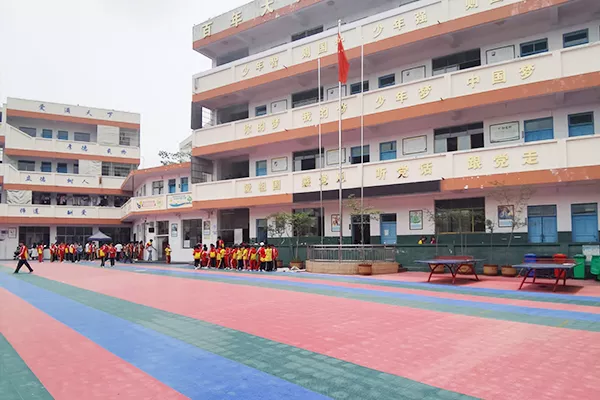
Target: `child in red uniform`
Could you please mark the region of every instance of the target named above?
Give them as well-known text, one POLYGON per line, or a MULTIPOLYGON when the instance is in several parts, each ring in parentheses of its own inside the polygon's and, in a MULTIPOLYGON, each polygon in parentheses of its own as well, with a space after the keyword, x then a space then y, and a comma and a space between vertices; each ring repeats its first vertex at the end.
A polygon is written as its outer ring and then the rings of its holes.
POLYGON ((256 244, 250 248, 249 253, 249 264, 250 270, 256 270, 257 268, 257 253, 256 244))
POLYGON ((52 243, 50 246, 50 262, 54 262, 56 259, 56 254, 57 248, 55 243, 52 243))
POLYGON ((108 251, 108 246, 105 244, 99 248, 99 255, 101 262, 100 268, 101 267, 105 267, 105 263, 108 251))
POLYGON ((117 256, 117 251, 116 247, 114 247, 112 243, 108 246, 108 254, 110 261, 111 268, 112 266, 113 268, 115 264, 116 254, 117 256))
POLYGON ((167 243, 165 246, 164 251, 167 265, 171 263, 171 249, 170 244, 167 243))
POLYGON ((202 251, 198 245, 196 245, 193 250, 193 254, 194 264, 195 269, 198 270, 200 267, 200 263, 202 256, 202 251))
POLYGON ((40 243, 37 247, 38 258, 38 262, 42 263, 43 261, 43 257, 44 245, 40 243))
POLYGON ((29 269, 30 273, 34 272, 34 271, 29 264, 27 260, 28 252, 28 250, 24 243, 20 242, 20 248, 18 258, 18 263, 16 269, 13 273, 17 274, 23 265, 24 265, 29 269))
POLYGON ((61 263, 64 262, 66 246, 64 243, 61 243, 59 246, 58 250, 59 254, 59 259, 61 263))

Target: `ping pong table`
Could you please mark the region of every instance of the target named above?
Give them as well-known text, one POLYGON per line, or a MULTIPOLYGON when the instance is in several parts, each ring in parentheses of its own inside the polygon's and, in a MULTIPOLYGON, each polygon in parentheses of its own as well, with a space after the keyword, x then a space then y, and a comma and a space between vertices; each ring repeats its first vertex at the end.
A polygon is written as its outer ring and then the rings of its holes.
POLYGON ((454 258, 444 258, 424 260, 415 260, 416 263, 424 264, 428 265, 431 271, 427 282, 431 282, 430 281, 435 269, 441 265, 445 270, 446 268, 451 271, 452 277, 452 284, 454 284, 459 269, 464 266, 471 270, 464 274, 471 274, 475 276, 475 280, 480 281, 475 271, 475 267, 476 263, 484 260, 462 257, 458 257, 454 258))
POLYGON ((531 283, 536 284, 536 274, 538 270, 560 270, 560 273, 556 274, 553 292, 555 292, 560 280, 563 280, 563 286, 566 286, 567 272, 575 266, 575 263, 567 262, 560 263, 558 262, 554 263, 550 262, 542 263, 542 262, 525 263, 512 266, 517 269, 525 269, 525 273, 518 290, 521 290, 524 284, 529 277, 533 278, 531 283))

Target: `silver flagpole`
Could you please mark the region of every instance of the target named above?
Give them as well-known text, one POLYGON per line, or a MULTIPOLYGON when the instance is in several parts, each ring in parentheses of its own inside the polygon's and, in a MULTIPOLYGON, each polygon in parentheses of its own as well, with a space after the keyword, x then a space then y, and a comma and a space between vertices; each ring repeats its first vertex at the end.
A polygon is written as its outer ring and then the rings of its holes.
MULTIPOLYGON (((321 224, 321 246, 324 242, 325 226, 325 215, 323 207, 322 169, 323 167, 322 144, 322 132, 321 117, 319 114, 318 131, 319 160, 320 172, 319 180, 320 192, 320 200, 321 224)), ((319 56, 318 61, 318 96, 319 110, 321 110, 321 60, 319 56)))
POLYGON ((364 234, 363 214, 364 208, 364 103, 363 99, 364 93, 364 84, 363 86, 364 78, 364 41, 361 36, 361 63, 360 92, 361 109, 360 120, 360 137, 361 159, 361 217, 361 244, 365 245, 364 234))
MULTIPOLYGON (((339 242, 339 261, 342 262, 343 227, 344 226, 343 219, 342 194, 342 186, 343 182, 342 175, 342 110, 342 104, 341 81, 338 76, 338 151, 339 173, 339 205, 338 203, 340 219, 339 242)), ((338 20, 338 41, 341 37, 341 20, 338 20)), ((338 69, 340 67, 338 61, 338 69)))

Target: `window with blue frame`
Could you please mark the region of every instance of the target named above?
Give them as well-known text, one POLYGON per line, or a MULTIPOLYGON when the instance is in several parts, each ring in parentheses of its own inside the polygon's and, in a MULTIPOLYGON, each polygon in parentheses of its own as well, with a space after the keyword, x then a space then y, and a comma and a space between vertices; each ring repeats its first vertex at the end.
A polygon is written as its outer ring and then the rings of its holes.
POLYGON ((566 48, 584 44, 587 44, 589 41, 588 32, 588 28, 583 30, 575 31, 576 32, 565 33, 563 36, 563 47, 566 48))
POLYGON ((557 222, 557 209, 556 205, 542 205, 538 206, 528 206, 527 211, 527 215, 528 219, 527 223, 528 229, 528 239, 530 243, 554 243, 558 242, 557 222))
POLYGON ((58 163, 57 166, 57 172, 60 173, 66 173, 68 172, 67 168, 67 164, 65 163, 58 163))
POLYGON ((175 193, 176 191, 176 179, 169 179, 168 182, 168 193, 175 193))
POLYGON ((549 140, 554 138, 553 131, 553 117, 548 117, 550 118, 546 118, 524 121, 524 142, 531 142, 543 140, 549 140))
POLYGON ((68 132, 66 131, 58 131, 57 134, 57 139, 62 140, 68 140, 68 132))
POLYGON ((181 188, 181 192, 188 192, 189 190, 188 186, 189 188, 188 181, 189 181, 188 177, 182 177, 180 181, 181 188))
POLYGON ((265 105, 260 105, 262 106, 257 106, 255 109, 255 116, 262 116, 267 114, 267 106, 265 105))
MULTIPOLYGON (((357 164, 361 163, 361 146, 351 147, 351 159, 350 157, 351 164, 357 164)), ((370 162, 370 158, 369 151, 370 150, 369 145, 365 145, 364 147, 363 145, 363 150, 362 159, 364 160, 364 164, 370 162)))
POLYGON ((598 222, 597 203, 589 203, 585 204, 571 204, 572 226, 572 240, 577 243, 598 242, 598 222))
POLYGON ((51 162, 41 162, 41 172, 51 172, 51 162))
POLYGON ((397 145, 397 141, 389 141, 391 142, 386 142, 380 143, 380 160, 382 161, 387 160, 391 160, 396 159, 397 149, 396 150, 397 145))
POLYGON ((267 162, 266 160, 256 161, 256 176, 266 176, 267 174, 267 162))
POLYGON ((390 74, 378 78, 379 88, 381 88, 395 85, 395 74, 390 74))
POLYGON ((568 116, 569 137, 592 135, 594 134, 594 119, 593 112, 585 112, 587 113, 573 114, 568 116))
POLYGON ((533 55, 543 53, 548 51, 548 42, 547 38, 543 38, 545 39, 541 39, 529 42, 523 43, 520 46, 521 57, 524 57, 533 55))
MULTIPOLYGON (((350 85, 350 95, 361 93, 361 83, 359 82, 350 85)), ((362 91, 364 92, 368 92, 369 90, 369 81, 363 81, 362 84, 362 91)))
POLYGON ((48 139, 52 139, 53 137, 53 131, 50 129, 42 129, 42 138, 48 139))

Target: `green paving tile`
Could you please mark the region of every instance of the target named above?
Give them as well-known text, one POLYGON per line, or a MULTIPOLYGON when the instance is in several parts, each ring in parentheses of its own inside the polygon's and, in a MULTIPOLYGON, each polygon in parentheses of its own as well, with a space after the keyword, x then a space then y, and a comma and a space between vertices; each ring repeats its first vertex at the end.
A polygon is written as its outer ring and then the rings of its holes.
MULTIPOLYGON (((284 379, 335 399, 354 399, 369 400, 392 399, 424 399, 447 391, 398 376, 392 375, 329 357, 202 321, 122 300, 33 275, 24 275, 17 278, 94 308, 173 337, 208 351, 284 379)), ((457 399, 470 399, 471 397, 449 391, 457 399)), ((3 272, 7 272, 7 268, 1 268, 3 272)))
POLYGON ((29 368, 2 334, 0 332, 0 399, 5 400, 31 400, 54 399, 29 368))

